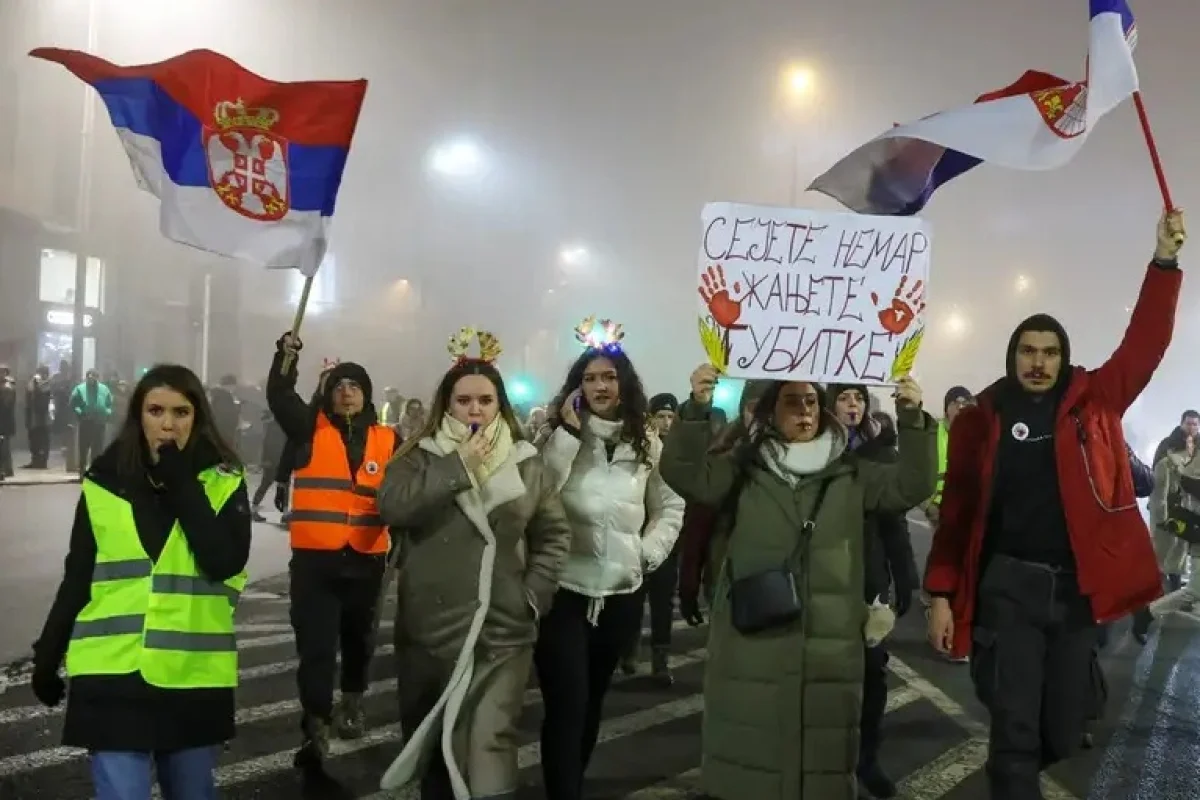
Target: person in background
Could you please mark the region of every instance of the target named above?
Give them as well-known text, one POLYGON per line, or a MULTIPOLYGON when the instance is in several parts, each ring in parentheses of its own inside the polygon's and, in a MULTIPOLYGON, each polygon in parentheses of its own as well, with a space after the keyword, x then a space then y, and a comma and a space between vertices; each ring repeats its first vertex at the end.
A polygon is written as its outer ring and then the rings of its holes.
POLYGON ((87 371, 84 382, 76 386, 70 397, 70 407, 77 421, 78 431, 77 459, 81 476, 86 471, 91 462, 105 446, 107 424, 113 413, 113 399, 109 388, 101 382, 99 372, 94 369, 87 371))
POLYGON ((941 499, 944 486, 950 429, 954 420, 963 409, 974 405, 975 399, 969 390, 961 386, 953 386, 945 393, 943 405, 944 414, 938 428, 938 482, 934 495, 921 505, 921 509, 929 522, 932 531, 938 524, 941 499))
POLYGON ((978 697, 991 714, 987 772, 992 800, 1040 800, 1040 772, 1078 751, 1093 704, 1091 674, 1099 625, 1138 611, 1162 594, 1161 579, 1148 531, 1137 503, 1124 440, 1122 417, 1151 380, 1171 341, 1182 278, 1177 256, 1186 236, 1181 213, 1169 210, 1158 222, 1155 251, 1120 345, 1104 364, 1092 371, 1071 364, 1071 343, 1062 325, 1048 314, 1033 315, 1017 326, 1006 345, 1005 375, 980 394, 977 407, 965 409, 954 422, 939 524, 935 530, 924 583, 931 597, 928 637, 938 652, 971 653, 972 677, 978 697))
MULTIPOLYGON (((865 601, 886 625, 886 615, 880 607, 890 600, 896 616, 903 617, 910 609, 917 581, 905 511, 876 511, 865 514, 863 551, 865 601)), ((879 642, 865 646, 860 744, 857 773, 860 785, 871 797, 883 800, 897 796, 897 787, 881 766, 878 756, 883 737, 882 729, 887 703, 887 666, 890 656, 882 637, 879 642)), ((847 431, 847 448, 859 459, 877 464, 898 464, 897 439, 893 428, 890 436, 885 436, 869 412, 870 396, 866 386, 859 384, 831 384, 827 390, 827 398, 835 417, 847 431)))
POLYGON ((858 797, 857 769, 865 642, 871 638, 873 617, 864 601, 866 513, 905 511, 931 495, 935 480, 936 436, 934 419, 922 412, 920 387, 908 377, 899 382, 897 404, 901 436, 898 464, 882 464, 861 459, 846 450, 847 433, 827 409, 821 386, 808 382, 773 382, 758 402, 748 434, 727 453, 714 454, 712 429, 708 417, 718 373, 705 363, 691 373, 692 390, 665 445, 662 462, 664 480, 691 501, 729 510, 733 521, 714 596, 705 679, 701 782, 704 793, 722 800, 853 800, 858 797))
POLYGON ((68 699, 62 730, 63 745, 88 750, 95 800, 143 800, 150 797, 156 776, 164 800, 216 800, 215 769, 222 744, 234 736, 238 662, 233 609, 246 582, 252 523, 242 468, 235 453, 217 432, 203 388, 194 372, 175 364, 150 368, 137 385, 116 441, 96 458, 84 477, 61 583, 34 650, 32 688, 39 701, 51 708, 68 699), (58 670, 65 658, 69 695, 58 670))
MULTIPOLYGON (((685 497, 686 507, 681 533, 679 593, 681 615, 692 627, 704 623, 699 602, 702 591, 709 608, 713 603, 713 595, 728 543, 728 535, 733 522, 731 508, 712 508, 685 497)), ((728 452, 749 434, 758 402, 774 382, 765 380, 751 380, 743 384, 737 419, 731 424, 715 432, 711 453, 715 455, 728 452)))
POLYGON ((589 320, 576 329, 586 348, 569 369, 552 407, 551 432, 542 446, 542 456, 561 498, 572 532, 571 547, 550 612, 542 617, 534 661, 545 707, 541 732, 542 769, 547 796, 559 800, 581 800, 584 776, 598 738, 603 704, 631 629, 639 624, 643 611, 642 581, 669 557, 682 522, 684 503, 663 481, 659 473, 660 439, 647 425, 648 406, 640 378, 622 346, 619 326, 606 322, 604 340, 595 335, 589 320))
MULTIPOLYGON (((52 397, 49 369, 44 365, 39 365, 26 387, 24 408, 25 424, 31 457, 30 463, 24 468, 40 470, 47 469, 51 446, 52 417, 50 408, 52 397)), ((67 418, 68 412, 65 404, 55 417, 67 418)))
MULTIPOLYGON (((1161 551, 1166 548, 1168 537, 1175 540, 1176 559, 1181 563, 1184 556, 1191 554, 1193 560, 1200 559, 1200 459, 1196 458, 1200 435, 1189 434, 1186 427, 1181 426, 1168 438, 1166 455, 1155 466, 1155 489, 1149 504, 1150 518, 1157 548, 1161 551)), ((1194 580, 1185 585, 1180 582, 1174 583, 1169 594, 1151 604, 1149 610, 1153 617, 1160 617, 1172 611, 1190 611, 1200 598, 1200 585, 1194 580)), ((1200 620, 1200 614, 1190 613, 1191 618, 1200 620)))
MULTIPOLYGON (((274 485, 278 488, 278 470, 287 440, 282 428, 275 420, 269 409, 264 409, 261 420, 264 431, 261 458, 261 472, 260 481, 252 498, 252 511, 255 522, 265 522, 266 518, 258 511, 270 488, 274 485)), ((290 470, 287 477, 290 481, 290 470)))
POLYGON ((17 394, 15 386, 15 380, 7 365, 0 364, 0 481, 15 475, 12 452, 13 440, 16 434, 16 416, 17 394))
POLYGON ((406 441, 415 436, 426 427, 426 416, 422 401, 417 398, 410 398, 404 405, 404 413, 399 423, 398 432, 402 441, 406 441))
MULTIPOLYGON (((128 381, 116 378, 109 386, 113 401, 113 408, 112 419, 119 422, 127 416, 130 402, 132 389, 128 381)), ((109 443, 119 435, 120 429, 119 425, 109 428, 110 439, 109 443)))
POLYGON ((233 375, 225 375, 220 380, 219 385, 210 389, 209 394, 217 427, 225 441, 229 442, 236 450, 239 445, 239 434, 241 419, 240 401, 237 395, 237 378, 233 375))
MULTIPOLYGON (((674 683, 669 666, 669 659, 675 600, 679 574, 678 557, 681 543, 678 537, 669 556, 659 567, 647 575, 643 584, 643 592, 650 609, 651 674, 654 682, 665 689, 674 683)), ((676 416, 678 401, 674 395, 663 393, 649 399, 649 412, 651 423, 660 440, 664 440, 676 416)), ((642 621, 640 614, 637 623, 630 632, 629 640, 620 662, 621 671, 628 676, 636 672, 637 653, 641 639, 642 621)))
POLYGON ((402 414, 403 406, 403 399, 395 387, 386 387, 384 390, 384 402, 380 411, 380 424, 395 428, 399 426, 402 414))
POLYGON ((378 493, 380 513, 401 543, 394 631, 401 727, 408 735, 404 748, 382 781, 383 789, 398 788, 419 776, 422 800, 452 800, 456 797, 513 799, 518 786, 518 724, 531 669, 538 620, 549 613, 571 535, 554 483, 537 451, 525 438, 494 361, 500 354, 499 343, 487 333, 469 330, 452 341, 453 364, 436 387, 428 427, 404 443, 387 469, 378 493), (480 343, 479 358, 465 354, 472 333, 480 343))
POLYGON ((331 732, 348 739, 361 738, 366 727, 362 700, 374 645, 373 626, 390 540, 377 506, 376 492, 400 439, 391 428, 378 423, 372 401, 372 385, 365 368, 352 362, 339 362, 326 371, 317 408, 296 394, 296 363, 302 343, 289 332, 278 340, 267 383, 267 401, 272 414, 295 449, 292 506, 288 523, 292 553, 290 568, 291 617, 299 661, 297 680, 303 712, 301 722, 302 741, 293 764, 305 770, 319 770, 328 756, 331 732), (335 715, 334 688, 341 653, 341 698, 335 715))
POLYGON ((1161 441, 1157 447, 1150 465, 1153 469, 1166 456, 1171 443, 1177 431, 1182 431, 1184 435, 1195 437, 1200 436, 1200 411, 1189 409, 1183 412, 1179 424, 1175 430, 1161 441))
POLYGON ((525 429, 525 433, 528 439, 532 442, 536 442, 546 426, 548 418, 545 407, 541 406, 535 406, 531 409, 526 422, 525 429))
POLYGON ((67 471, 75 471, 77 467, 77 441, 75 425, 76 421, 71 410, 71 396, 77 382, 73 375, 71 361, 60 360, 57 373, 49 379, 49 389, 51 406, 50 441, 47 449, 58 449, 63 453, 67 471))

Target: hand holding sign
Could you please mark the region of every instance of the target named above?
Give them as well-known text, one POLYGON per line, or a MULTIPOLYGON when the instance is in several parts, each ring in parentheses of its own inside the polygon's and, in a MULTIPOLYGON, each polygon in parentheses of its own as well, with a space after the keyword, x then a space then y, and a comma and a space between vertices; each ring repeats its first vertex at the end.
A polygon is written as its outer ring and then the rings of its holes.
POLYGON ((701 405, 710 405, 718 378, 718 372, 711 364, 705 363, 697 367, 690 376, 691 394, 693 401, 701 405))

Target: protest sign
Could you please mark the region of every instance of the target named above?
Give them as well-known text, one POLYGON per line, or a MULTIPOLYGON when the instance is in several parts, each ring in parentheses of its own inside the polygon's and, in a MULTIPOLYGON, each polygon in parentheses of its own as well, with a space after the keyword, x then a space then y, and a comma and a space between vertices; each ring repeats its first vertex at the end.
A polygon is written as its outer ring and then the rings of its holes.
POLYGON ((745 379, 802 380, 890 385, 911 371, 923 336, 931 244, 928 223, 912 217, 875 216, 711 202, 703 210, 702 239, 698 257, 699 325, 702 344, 712 364, 724 374, 745 379))

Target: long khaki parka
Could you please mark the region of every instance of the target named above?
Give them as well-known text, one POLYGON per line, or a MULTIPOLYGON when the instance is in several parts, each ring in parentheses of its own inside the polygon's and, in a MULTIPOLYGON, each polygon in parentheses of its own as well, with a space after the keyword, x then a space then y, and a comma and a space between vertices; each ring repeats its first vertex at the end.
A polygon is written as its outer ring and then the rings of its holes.
POLYGON ((703 791, 724 800, 855 800, 866 613, 863 563, 864 511, 902 512, 918 505, 933 493, 936 475, 936 422, 914 408, 899 412, 899 463, 885 464, 863 461, 845 450, 845 433, 830 416, 825 422, 838 439, 824 468, 789 483, 758 454, 709 452, 713 433, 703 407, 686 402, 666 442, 660 467, 664 480, 688 501, 723 509, 733 521, 714 593, 705 686, 702 771, 703 791), (730 571, 741 577, 791 564, 805 609, 800 621, 753 635, 743 635, 731 626, 729 611, 730 571), (807 543, 800 541, 801 529, 816 500, 820 482, 830 481, 807 543))
POLYGON ((443 454, 431 438, 391 462, 378 492, 378 510, 399 541, 397 613, 394 632, 404 747, 383 778, 383 789, 396 789, 419 778, 437 748, 447 764, 456 800, 510 797, 517 787, 517 725, 530 672, 538 618, 549 610, 572 536, 559 500, 535 447, 521 440, 514 444, 510 458, 478 488, 474 487, 458 453, 443 454))

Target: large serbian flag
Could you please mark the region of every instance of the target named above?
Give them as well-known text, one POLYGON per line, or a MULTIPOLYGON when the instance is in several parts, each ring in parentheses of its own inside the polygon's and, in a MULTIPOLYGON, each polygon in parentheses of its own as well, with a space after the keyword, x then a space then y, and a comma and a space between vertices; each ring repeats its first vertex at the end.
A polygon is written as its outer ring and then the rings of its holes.
POLYGON ((1073 83, 1046 73, 1031 71, 1006 88, 980 96, 974 104, 938 113, 907 125, 897 125, 843 158, 811 184, 808 189, 829 195, 856 212, 883 215, 910 215, 920 212, 937 188, 984 162, 1015 169, 1044 170, 1061 166, 1075 155, 1098 120, 1138 90, 1138 78, 1132 54, 1137 35, 1133 16, 1125 0, 1090 0, 1090 43, 1086 81, 1073 83))
POLYGON ((275 268, 298 268, 306 275, 315 274, 327 247, 327 231, 367 86, 366 80, 281 83, 262 78, 220 54, 205 50, 191 51, 157 64, 122 67, 82 52, 47 48, 33 50, 31 56, 60 64, 98 91, 129 157, 139 186, 161 199, 160 228, 165 237, 191 246, 275 268))

